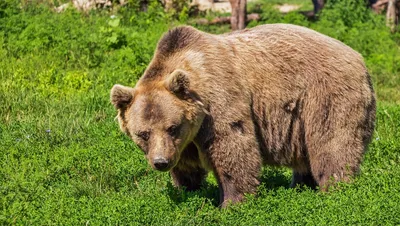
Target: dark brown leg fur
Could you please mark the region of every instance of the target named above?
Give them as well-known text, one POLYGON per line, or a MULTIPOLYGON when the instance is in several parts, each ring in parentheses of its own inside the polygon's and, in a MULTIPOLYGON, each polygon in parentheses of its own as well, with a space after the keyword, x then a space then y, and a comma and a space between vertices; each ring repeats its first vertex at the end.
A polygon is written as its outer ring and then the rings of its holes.
MULTIPOLYGON (((323 191, 327 191, 331 185, 333 185, 337 182, 348 182, 353 175, 358 171, 361 160, 361 154, 355 155, 349 155, 346 151, 342 151, 342 155, 335 155, 334 149, 331 152, 327 153, 324 149, 320 149, 321 153, 317 155, 310 161, 311 165, 311 171, 319 187, 323 191)), ((357 150, 355 146, 349 144, 349 147, 339 146, 337 148, 349 149, 352 151, 357 150)))
POLYGON ((185 186, 187 190, 190 191, 198 190, 200 188, 206 174, 205 170, 200 168, 187 169, 183 170, 176 168, 175 168, 171 171, 171 175, 173 179, 174 185, 180 188, 185 186))
POLYGON ((197 147, 192 143, 186 147, 181 156, 180 161, 177 166, 173 168, 170 172, 175 186, 180 188, 185 186, 187 190, 191 191, 199 189, 206 175, 206 172, 201 166, 198 154, 197 147))
MULTIPOLYGON (((259 176, 261 172, 261 159, 258 143, 254 134, 254 126, 251 120, 234 120, 217 125, 214 124, 213 118, 207 116, 203 122, 202 128, 196 138, 196 143, 201 145, 201 152, 204 153, 206 161, 213 170, 215 176, 218 182, 220 193, 220 203, 221 207, 225 207, 230 203, 240 202, 244 197, 244 193, 254 194, 259 184, 259 176)), ((235 116, 239 116, 238 112, 235 116)))
POLYGON ((328 191, 329 187, 340 181, 348 182, 350 178, 356 171, 355 167, 351 167, 347 164, 345 162, 341 163, 342 162, 336 160, 331 154, 322 154, 318 156, 320 158, 315 159, 312 165, 312 173, 321 191, 328 191))
POLYGON ((293 174, 292 181, 290 187, 293 188, 294 188, 299 185, 301 187, 305 185, 313 189, 315 189, 317 185, 317 184, 311 172, 307 173, 300 173, 293 170, 293 174))
MULTIPOLYGON (((220 195, 220 202, 222 207, 226 207, 231 202, 233 203, 242 201, 245 193, 254 194, 260 181, 258 180, 261 169, 261 158, 256 141, 251 137, 242 135, 239 140, 234 134, 228 137, 224 137, 213 144, 211 149, 209 158, 214 169, 214 173, 219 183, 220 195)), ((247 132, 244 128, 243 133, 247 132)), ((238 133, 242 133, 242 131, 238 131, 238 133)))

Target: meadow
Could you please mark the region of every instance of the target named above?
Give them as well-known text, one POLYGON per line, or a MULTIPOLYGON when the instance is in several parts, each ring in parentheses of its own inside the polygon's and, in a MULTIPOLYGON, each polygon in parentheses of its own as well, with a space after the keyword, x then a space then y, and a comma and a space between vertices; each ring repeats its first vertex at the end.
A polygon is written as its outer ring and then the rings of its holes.
MULTIPOLYGON (((153 171, 147 163, 142 153, 128 137, 121 133, 115 119, 116 113, 109 100, 109 91, 115 83, 133 86, 145 69, 151 58, 158 40, 165 31, 180 24, 190 23, 191 19, 185 10, 177 14, 166 14, 156 1, 152 0, 147 12, 141 12, 134 6, 121 8, 117 11, 98 10, 86 14, 70 9, 62 13, 56 13, 45 4, 37 4, 33 1, 20 1, 4 0, 0 4, 0 225, 179 225, 396 225, 400 223, 400 33, 390 33, 383 16, 373 14, 361 1, 353 0, 344 1, 331 0, 316 21, 309 21, 296 11, 283 15, 263 1, 249 6, 248 10, 261 14, 261 21, 249 23, 248 27, 266 23, 290 23, 306 26, 340 40, 352 47, 363 55, 372 76, 378 102, 377 121, 373 140, 363 162, 360 173, 352 183, 337 185, 333 191, 324 193, 304 188, 290 189, 291 171, 285 168, 264 167, 257 195, 248 195, 246 202, 223 209, 218 208, 219 194, 215 178, 210 174, 201 190, 192 192, 174 188, 169 174, 153 171)), ((198 25, 199 29, 213 33, 229 32, 228 25, 214 26, 198 25)), ((209 18, 215 15, 206 14, 201 16, 209 18)))

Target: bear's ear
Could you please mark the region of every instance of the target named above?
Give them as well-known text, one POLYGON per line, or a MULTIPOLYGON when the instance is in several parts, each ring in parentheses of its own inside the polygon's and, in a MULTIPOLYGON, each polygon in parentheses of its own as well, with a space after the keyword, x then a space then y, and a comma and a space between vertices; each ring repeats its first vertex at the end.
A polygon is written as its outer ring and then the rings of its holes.
POLYGON ((134 89, 132 88, 116 84, 113 87, 111 90, 111 102, 117 110, 118 109, 124 109, 130 103, 133 98, 134 89))
POLYGON ((165 87, 170 91, 175 94, 179 96, 184 96, 189 93, 189 90, 190 82, 186 72, 182 70, 177 69, 169 75, 167 79, 165 81, 165 87))

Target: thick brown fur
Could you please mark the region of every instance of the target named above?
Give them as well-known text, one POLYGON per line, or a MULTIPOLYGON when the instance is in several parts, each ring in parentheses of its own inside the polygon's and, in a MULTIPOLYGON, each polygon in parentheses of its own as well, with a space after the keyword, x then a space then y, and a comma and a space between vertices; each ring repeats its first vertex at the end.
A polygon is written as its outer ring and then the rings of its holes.
POLYGON ((218 181, 221 193, 221 202, 224 207, 229 201, 242 201, 244 193, 255 193, 258 184, 262 164, 291 167, 293 171, 292 186, 300 185, 319 186, 323 191, 336 181, 348 181, 357 172, 373 133, 375 118, 375 99, 370 77, 360 54, 338 41, 309 29, 293 25, 271 24, 222 35, 208 34, 187 26, 175 28, 161 39, 152 61, 144 74, 133 89, 116 85, 111 93, 113 103, 119 111, 120 126, 144 151, 149 162, 154 168, 171 172, 175 185, 197 190, 208 170, 213 171, 218 181))

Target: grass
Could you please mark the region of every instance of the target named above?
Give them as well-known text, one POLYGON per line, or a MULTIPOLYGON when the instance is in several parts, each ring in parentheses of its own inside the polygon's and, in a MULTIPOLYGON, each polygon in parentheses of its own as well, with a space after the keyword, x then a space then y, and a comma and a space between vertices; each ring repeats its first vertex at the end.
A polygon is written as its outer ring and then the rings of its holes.
MULTIPOLYGON (((114 118, 116 113, 109 101, 109 91, 114 83, 133 85, 150 60, 157 41, 162 33, 179 22, 164 14, 154 4, 147 15, 123 10, 113 20, 108 13, 101 12, 84 15, 71 11, 61 14, 55 14, 44 9, 31 12, 13 11, 0 18, 0 171, 0 224, 37 225, 102 225, 106 224, 161 225, 341 225, 396 225, 400 224, 400 122, 399 67, 396 62, 399 45, 398 37, 389 33, 380 23, 381 17, 373 17, 373 26, 361 21, 352 25, 342 18, 340 23, 333 12, 319 21, 311 23, 292 13, 282 17, 268 9, 264 9, 263 13, 270 16, 259 23, 283 21, 306 25, 344 41, 363 54, 372 73, 378 99, 377 124, 373 140, 362 164, 360 174, 350 184, 339 184, 334 191, 324 193, 303 189, 290 189, 291 171, 284 168, 264 167, 261 179, 262 183, 255 196, 248 196, 246 202, 222 210, 217 207, 219 194, 215 178, 210 174, 201 190, 194 192, 188 192, 173 188, 169 174, 154 171, 149 166, 140 150, 120 131, 114 118), (376 48, 370 38, 378 42, 380 49, 376 48), (360 26, 364 26, 363 32, 355 33, 360 26)), ((211 32, 222 32, 215 27, 200 27, 211 32)))
MULTIPOLYGON (((397 214, 400 210, 399 202, 400 198, 400 169, 399 138, 400 106, 379 105, 378 124, 375 138, 365 158, 360 175, 350 184, 342 184, 336 190, 329 193, 323 193, 306 190, 287 189, 291 175, 288 169, 264 167, 262 182, 256 197, 250 196, 246 202, 226 210, 221 210, 216 206, 218 202, 218 189, 213 177, 209 176, 207 183, 199 192, 187 192, 173 188, 168 174, 156 172, 150 169, 139 150, 120 132, 113 118, 114 111, 105 110, 105 117, 96 120, 99 110, 90 109, 82 104, 75 105, 71 102, 54 104, 42 114, 48 117, 36 115, 22 118, 25 122, 2 125, 1 130, 2 148, 6 149, 1 158, 1 197, 2 205, 0 219, 3 223, 72 225, 81 224, 138 224, 174 225, 195 224, 227 225, 288 224, 399 224, 397 214), (43 120, 45 125, 41 127, 36 124, 43 120), (72 110, 78 112, 71 117, 72 110)), ((107 100, 90 95, 90 99, 107 109, 107 100)))

